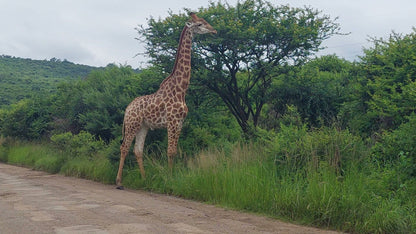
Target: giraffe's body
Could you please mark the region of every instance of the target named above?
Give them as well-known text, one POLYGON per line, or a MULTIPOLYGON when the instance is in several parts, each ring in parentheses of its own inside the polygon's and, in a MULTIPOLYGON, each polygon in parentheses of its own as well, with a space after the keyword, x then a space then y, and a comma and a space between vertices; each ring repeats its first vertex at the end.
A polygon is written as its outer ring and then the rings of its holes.
POLYGON ((207 33, 217 33, 204 19, 197 17, 197 16, 191 12, 192 20, 187 23, 182 32, 180 39, 174 67, 172 72, 161 84, 159 90, 152 94, 135 98, 126 108, 123 125, 123 142, 120 148, 121 154, 119 168, 116 181, 118 188, 122 188, 121 183, 122 171, 125 158, 135 137, 136 139, 134 150, 139 166, 142 177, 146 177, 143 164, 143 149, 146 136, 149 129, 167 128, 168 134, 168 147, 167 154, 170 168, 172 165, 172 159, 177 151, 177 145, 183 122, 187 114, 188 110, 185 101, 186 92, 189 85, 191 70, 191 56, 192 38, 194 33, 202 34, 207 33))

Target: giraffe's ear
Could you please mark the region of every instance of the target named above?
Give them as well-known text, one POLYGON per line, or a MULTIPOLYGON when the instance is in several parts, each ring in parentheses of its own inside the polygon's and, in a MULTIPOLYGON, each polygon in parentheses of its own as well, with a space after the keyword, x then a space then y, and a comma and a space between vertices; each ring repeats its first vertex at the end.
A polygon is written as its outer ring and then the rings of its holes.
POLYGON ((186 26, 189 27, 190 27, 194 24, 193 23, 188 21, 187 23, 186 21, 186 26))

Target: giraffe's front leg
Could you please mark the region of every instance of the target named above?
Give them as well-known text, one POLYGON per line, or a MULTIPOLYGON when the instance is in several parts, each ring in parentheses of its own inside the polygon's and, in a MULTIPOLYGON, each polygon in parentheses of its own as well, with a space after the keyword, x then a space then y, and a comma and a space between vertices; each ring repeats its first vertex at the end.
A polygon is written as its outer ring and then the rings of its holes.
POLYGON ((167 152, 169 168, 172 168, 173 166, 173 157, 176 155, 177 151, 177 146, 182 126, 183 121, 181 120, 177 120, 179 121, 173 121, 168 123, 168 147, 167 152))

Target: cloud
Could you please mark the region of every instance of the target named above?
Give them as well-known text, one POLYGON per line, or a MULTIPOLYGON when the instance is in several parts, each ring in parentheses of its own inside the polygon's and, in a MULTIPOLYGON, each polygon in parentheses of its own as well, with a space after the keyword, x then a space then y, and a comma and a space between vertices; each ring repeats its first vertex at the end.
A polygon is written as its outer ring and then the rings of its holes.
MULTIPOLYGON (((48 59, 54 57, 80 63, 97 66, 104 66, 109 63, 124 64, 129 64, 136 67, 147 58, 133 56, 144 52, 143 45, 133 38, 138 36, 134 29, 137 25, 146 24, 146 19, 152 16, 156 18, 163 18, 167 16, 169 9, 176 13, 186 8, 197 9, 208 5, 207 0, 157 0, 147 1, 127 0, 123 1, 111 0, 42 0, 36 1, 14 0, 0 0, 0 53, 15 56, 38 59, 48 59)), ((339 16, 342 32, 352 32, 347 36, 335 36, 324 42, 324 46, 329 47, 321 53, 336 53, 340 56, 349 59, 353 59, 362 52, 362 47, 370 45, 367 41, 369 36, 378 37, 387 37, 394 30, 399 33, 410 33, 416 21, 416 15, 408 9, 416 9, 416 2, 412 0, 380 0, 376 2, 371 0, 334 1, 330 0, 290 0, 277 2, 268 0, 276 4, 289 4, 296 7, 311 6, 334 18, 339 16)), ((235 5, 238 0, 227 0, 231 5, 235 5)))

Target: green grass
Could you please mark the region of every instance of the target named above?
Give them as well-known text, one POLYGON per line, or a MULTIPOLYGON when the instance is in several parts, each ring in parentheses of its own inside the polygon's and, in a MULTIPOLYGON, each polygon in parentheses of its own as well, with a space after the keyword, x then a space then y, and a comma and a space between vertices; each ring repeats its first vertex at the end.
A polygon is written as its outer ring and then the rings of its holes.
POLYGON ((115 167, 104 157, 98 157, 93 159, 82 157, 77 157, 66 161, 62 166, 60 170, 60 174, 61 173, 68 176, 73 176, 81 178, 84 178, 109 184, 115 183, 114 182, 116 175, 115 167))
POLYGON ((36 143, 15 143, 7 147, 1 146, 0 149, 0 160, 11 164, 29 167, 31 167, 36 170, 40 170, 52 173, 60 173, 68 176, 72 176, 94 180, 109 184, 114 183, 114 179, 116 175, 115 166, 111 164, 107 158, 97 153, 92 157, 73 157, 64 151, 58 150, 49 145, 45 145, 36 143))
POLYGON ((149 159, 146 166, 148 178, 141 180, 139 171, 135 168, 125 170, 123 183, 126 187, 143 189, 175 195, 189 199, 193 199, 234 209, 264 214, 307 225, 358 233, 411 233, 416 231, 415 200, 414 194, 409 193, 402 197, 396 196, 394 191, 387 196, 385 189, 375 177, 384 177, 383 172, 370 167, 371 171, 363 171, 361 167, 352 165, 345 169, 342 176, 327 162, 321 161, 317 167, 313 165, 297 171, 285 170, 271 162, 266 151, 257 146, 243 146, 235 146, 230 155, 218 150, 202 152, 193 159, 188 161, 186 166, 178 165, 171 173, 166 167, 165 162, 149 159), (405 196, 409 201, 404 201, 405 196))
MULTIPOLYGON (((410 233, 415 231, 416 218, 414 214, 415 197, 410 193, 405 196, 411 201, 403 202, 402 198, 394 195, 384 196, 385 190, 379 190, 381 181, 374 180, 372 173, 383 176, 382 172, 377 171, 367 172, 353 165, 346 169, 341 177, 329 163, 320 162, 318 168, 310 167, 294 172, 286 170, 279 170, 278 166, 273 165, 267 157, 267 153, 263 152, 258 148, 243 147, 237 146, 231 156, 219 151, 201 153, 194 159, 189 161, 187 167, 176 167, 172 174, 165 170, 159 170, 157 175, 142 181, 137 170, 132 174, 128 173, 128 181, 134 181, 134 187, 157 191, 228 207, 235 209, 265 214, 309 225, 359 233, 410 233)), ((160 165, 155 165, 155 168, 165 168, 160 165)), ((126 181, 126 187, 131 185, 126 181)))
POLYGON ((34 169, 39 170, 45 171, 51 173, 58 173, 64 161, 64 158, 61 156, 56 156, 58 155, 51 153, 53 154, 45 154, 41 157, 36 160, 33 166, 34 169))
MULTIPOLYGON (((355 165, 351 163, 341 169, 334 165, 330 155, 321 156, 319 160, 304 160, 318 151, 327 152, 324 147, 338 148, 331 144, 317 144, 318 138, 312 144, 305 144, 295 152, 307 164, 293 171, 293 166, 276 159, 276 148, 273 152, 263 144, 237 144, 230 150, 206 150, 189 159, 177 158, 173 170, 168 169, 166 157, 145 157, 146 179, 142 179, 135 163, 127 164, 123 173, 123 186, 131 188, 140 189, 169 194, 189 199, 197 200, 238 210, 253 212, 308 225, 357 233, 416 233, 416 225, 414 187, 415 181, 393 188, 385 185, 390 184, 395 175, 395 171, 377 167, 360 161, 355 165)), ((104 183, 114 184, 118 163, 113 163, 100 152, 86 157, 70 157, 46 145, 27 143, 13 145, 6 150, 0 146, 0 155, 7 150, 7 159, 9 163, 28 166, 41 170, 100 181, 104 183)), ((352 145, 351 141, 340 139, 340 141, 352 145)), ((309 135, 308 140, 313 141, 309 135)))
POLYGON ((48 169, 47 172, 56 172, 59 167, 58 162, 62 160, 62 156, 47 147, 41 145, 35 144, 21 144, 19 145, 15 145, 11 147, 8 151, 8 162, 12 164, 33 167, 39 169, 44 170, 48 169))

